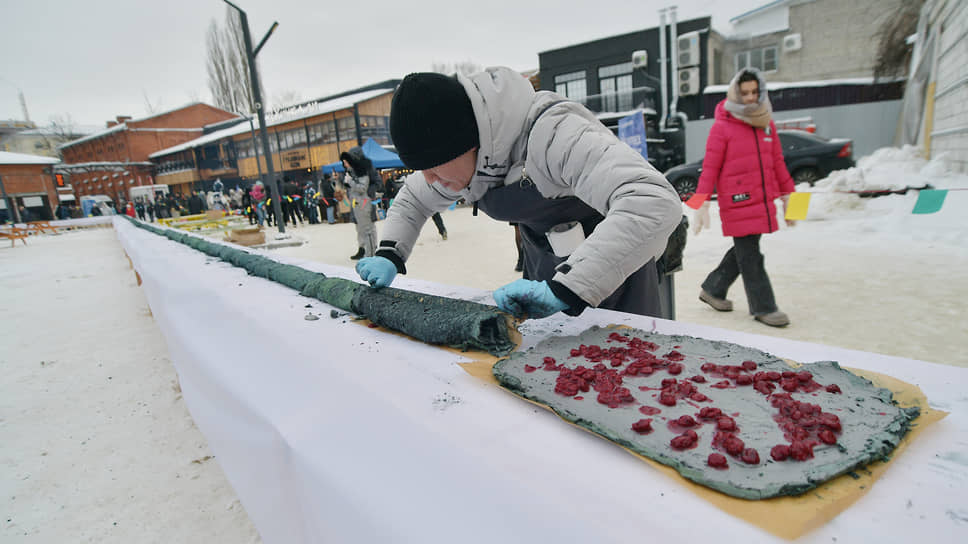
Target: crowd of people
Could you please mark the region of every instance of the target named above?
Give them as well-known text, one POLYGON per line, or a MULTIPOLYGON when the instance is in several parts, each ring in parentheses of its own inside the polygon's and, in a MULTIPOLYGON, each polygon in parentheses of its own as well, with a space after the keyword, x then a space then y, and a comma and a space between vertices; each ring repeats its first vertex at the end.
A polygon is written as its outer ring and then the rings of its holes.
MULTIPOLYGON (((383 216, 401 174, 391 175, 385 184, 381 175, 374 172, 376 193, 359 195, 348 191, 355 178, 351 171, 346 176, 335 173, 323 175, 320 180, 297 182, 286 176, 279 185, 281 218, 277 218, 271 191, 261 180, 246 188, 240 185, 226 190, 221 180, 217 180, 209 192, 193 190, 181 193, 158 193, 153 197, 137 197, 132 201, 107 202, 110 211, 93 207, 90 215, 102 215, 106 213, 124 214, 151 222, 159 219, 200 214, 210 210, 219 210, 248 217, 250 224, 273 226, 279 222, 292 227, 309 224, 357 222, 358 210, 372 208, 371 217, 383 216)), ((70 208, 62 204, 54 214, 59 218, 70 218, 70 208)))

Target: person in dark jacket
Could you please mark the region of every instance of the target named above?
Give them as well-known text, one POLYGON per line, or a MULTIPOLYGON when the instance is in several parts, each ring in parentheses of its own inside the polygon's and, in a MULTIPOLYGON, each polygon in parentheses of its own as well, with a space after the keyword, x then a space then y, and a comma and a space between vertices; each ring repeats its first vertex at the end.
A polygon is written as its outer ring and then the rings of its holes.
MULTIPOLYGON (((789 194, 795 191, 793 180, 787 170, 782 153, 782 146, 772 119, 772 110, 763 76, 755 69, 747 68, 736 74, 729 85, 726 98, 716 106, 714 123, 710 130, 703 166, 696 193, 708 195, 716 190, 723 234, 733 238, 733 247, 728 250, 720 263, 703 281, 699 299, 719 311, 731 311, 734 305, 726 298, 728 289, 738 277, 742 276, 750 311, 756 320, 774 327, 788 326, 790 317, 778 309, 759 244, 761 235, 778 231, 777 211, 773 201, 781 199, 785 210, 789 194)), ((709 202, 705 201, 697 210, 695 220, 696 234, 709 225, 709 202)))
POLYGON ((203 211, 204 207, 203 208, 202 200, 197 191, 193 190, 188 200, 188 210, 190 215, 194 215, 199 214, 203 211))
POLYGON ((320 199, 321 213, 325 214, 327 219, 327 223, 332 224, 336 223, 336 214, 338 209, 338 205, 335 196, 334 181, 331 174, 325 174, 320 182, 320 199))
POLYGON ((318 194, 312 182, 307 182, 303 188, 302 203, 302 209, 310 224, 319 224, 319 219, 317 197, 318 194))
POLYGON ((248 218, 250 225, 256 224, 256 209, 249 191, 242 191, 241 202, 241 208, 248 218))

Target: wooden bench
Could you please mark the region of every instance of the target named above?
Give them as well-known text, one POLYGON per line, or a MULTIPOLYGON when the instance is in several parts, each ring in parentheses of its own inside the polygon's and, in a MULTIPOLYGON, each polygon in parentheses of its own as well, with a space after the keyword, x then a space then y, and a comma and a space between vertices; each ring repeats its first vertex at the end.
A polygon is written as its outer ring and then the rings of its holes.
POLYGON ((16 227, 6 227, 4 228, 0 228, 0 237, 10 239, 11 243, 11 247, 14 247, 16 239, 21 239, 25 246, 28 233, 27 229, 16 227))
POLYGON ((27 223, 27 231, 33 230, 39 233, 50 232, 57 235, 58 231, 57 228, 53 226, 46 220, 40 220, 27 223))

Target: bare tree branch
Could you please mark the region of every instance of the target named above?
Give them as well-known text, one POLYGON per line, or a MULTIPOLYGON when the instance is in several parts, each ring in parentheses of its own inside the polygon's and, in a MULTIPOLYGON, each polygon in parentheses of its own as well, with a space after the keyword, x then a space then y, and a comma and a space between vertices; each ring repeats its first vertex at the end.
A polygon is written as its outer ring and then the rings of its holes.
POLYGON ((303 100, 301 94, 297 91, 291 89, 287 89, 273 95, 271 103, 267 109, 267 111, 276 111, 302 102, 303 100))
POLYGON ((875 36, 878 41, 874 70, 875 79, 904 75, 910 62, 911 48, 906 41, 907 37, 916 32, 921 8, 925 0, 916 0, 912 2, 906 2, 899 6, 897 12, 889 15, 880 26, 875 36))
POLYGON ((251 82, 240 17, 236 10, 226 6, 225 28, 220 28, 214 20, 210 23, 206 36, 208 84, 214 102, 217 107, 237 113, 249 113, 255 111, 252 95, 251 82))
POLYGON ((152 103, 145 89, 143 89, 143 95, 145 106, 146 113, 149 115, 155 114, 158 110, 158 103, 152 103))

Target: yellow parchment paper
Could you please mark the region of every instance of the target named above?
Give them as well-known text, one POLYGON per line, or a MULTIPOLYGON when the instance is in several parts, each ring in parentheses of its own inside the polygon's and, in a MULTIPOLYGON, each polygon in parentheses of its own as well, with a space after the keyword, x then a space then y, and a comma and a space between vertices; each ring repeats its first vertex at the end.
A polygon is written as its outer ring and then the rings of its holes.
MULTIPOLYGON (((875 482, 890 466, 891 460, 873 463, 855 472, 856 478, 849 474, 840 476, 798 496, 791 496, 760 500, 746 500, 733 497, 700 485, 681 477, 675 469, 623 448, 718 508, 781 538, 793 540, 833 519, 870 490, 875 482)), ((919 417, 912 422, 911 430, 901 441, 890 457, 894 459, 929 426, 945 417, 947 413, 930 408, 925 396, 918 387, 883 374, 843 367, 892 392, 899 405, 904 407, 917 406, 921 411, 919 417)), ((484 382, 500 387, 491 370, 498 358, 483 354, 479 357, 474 362, 461 364, 465 371, 484 382)), ((547 406, 519 397, 535 405, 551 410, 547 406)), ((592 431, 563 420, 587 432, 592 431)))

